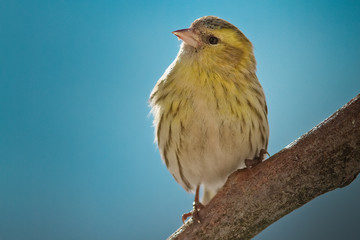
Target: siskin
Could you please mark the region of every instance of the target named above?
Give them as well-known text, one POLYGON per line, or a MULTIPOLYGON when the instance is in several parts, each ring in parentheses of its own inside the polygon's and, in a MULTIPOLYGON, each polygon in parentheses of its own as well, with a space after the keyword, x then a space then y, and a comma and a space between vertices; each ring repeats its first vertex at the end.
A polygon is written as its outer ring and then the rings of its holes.
POLYGON ((187 191, 195 191, 194 212, 183 215, 183 221, 189 216, 198 217, 197 214, 201 207, 209 201, 223 185, 230 174, 240 168, 251 167, 263 160, 268 145, 269 131, 267 116, 267 106, 263 90, 256 75, 256 64, 252 44, 240 30, 229 22, 214 16, 205 16, 194 21, 189 28, 172 32, 183 41, 178 54, 176 58, 158 81, 150 96, 151 111, 154 117, 155 137, 163 160, 176 181, 187 191), (199 201, 199 186, 203 186, 202 205, 199 201))

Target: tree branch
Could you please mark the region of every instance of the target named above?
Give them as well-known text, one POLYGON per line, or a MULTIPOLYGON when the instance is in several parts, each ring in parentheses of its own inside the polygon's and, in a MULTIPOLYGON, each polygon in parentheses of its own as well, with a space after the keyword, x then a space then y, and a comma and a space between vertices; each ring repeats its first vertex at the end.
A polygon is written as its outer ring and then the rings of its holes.
POLYGON ((330 191, 350 184, 356 177, 360 171, 360 94, 323 122, 279 152, 264 162, 251 169, 240 169, 230 175, 224 186, 218 193, 200 213, 201 223, 194 222, 190 220, 169 237, 170 240, 193 239, 251 239, 268 226, 282 217, 320 195, 330 191))

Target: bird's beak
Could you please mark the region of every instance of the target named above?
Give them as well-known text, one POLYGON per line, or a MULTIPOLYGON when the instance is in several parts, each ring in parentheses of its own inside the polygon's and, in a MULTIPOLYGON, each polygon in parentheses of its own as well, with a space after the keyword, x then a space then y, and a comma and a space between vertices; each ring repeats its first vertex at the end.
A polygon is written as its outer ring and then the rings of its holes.
POLYGON ((198 39, 197 35, 194 30, 193 28, 186 28, 188 29, 184 29, 173 31, 172 33, 178 37, 180 39, 184 41, 184 43, 185 43, 195 48, 198 48, 200 45, 200 43, 198 39))

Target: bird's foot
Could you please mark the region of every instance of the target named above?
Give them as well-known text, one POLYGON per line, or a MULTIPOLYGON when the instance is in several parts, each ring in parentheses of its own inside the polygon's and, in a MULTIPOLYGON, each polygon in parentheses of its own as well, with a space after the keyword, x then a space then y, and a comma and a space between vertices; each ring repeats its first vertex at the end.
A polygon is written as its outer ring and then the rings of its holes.
POLYGON ((193 210, 191 212, 183 214, 182 219, 183 223, 185 223, 185 221, 188 217, 192 216, 193 220, 199 223, 201 223, 200 219, 199 212, 204 206, 201 202, 200 204, 199 197, 200 186, 199 184, 196 188, 195 194, 195 198, 193 204, 193 210))
POLYGON ((186 219, 191 216, 192 216, 193 220, 199 223, 201 223, 201 222, 200 218, 199 213, 202 208, 204 208, 204 205, 202 203, 195 201, 193 203, 193 210, 191 212, 183 214, 182 216, 182 220, 184 224, 186 220, 186 219))
POLYGON ((264 149, 261 149, 258 157, 254 157, 253 159, 245 159, 245 164, 246 168, 251 168, 257 165, 262 162, 265 158, 265 156, 266 154, 270 156, 268 152, 264 149))

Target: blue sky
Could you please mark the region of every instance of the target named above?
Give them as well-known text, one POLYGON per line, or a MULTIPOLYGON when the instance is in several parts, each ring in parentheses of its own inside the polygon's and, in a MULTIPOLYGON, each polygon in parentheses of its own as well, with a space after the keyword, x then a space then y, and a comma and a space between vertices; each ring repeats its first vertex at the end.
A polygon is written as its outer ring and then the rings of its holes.
MULTIPOLYGON (((180 43, 170 32, 189 26, 196 18, 207 15, 216 15, 229 21, 241 29, 253 43, 258 64, 258 76, 264 88, 269 108, 270 134, 269 153, 274 154, 327 117, 360 92, 360 5, 358 1, 150 1, 40 1, 14 1, 0 1, 0 240, 38 239, 164 239, 181 225, 180 215, 192 207, 193 195, 185 192, 174 180, 161 161, 157 148, 153 141, 153 130, 147 100, 153 86, 177 54, 180 43)), ((270 226, 254 239, 354 239, 360 235, 358 224, 360 193, 360 182, 357 178, 351 185, 319 197, 270 226)))

